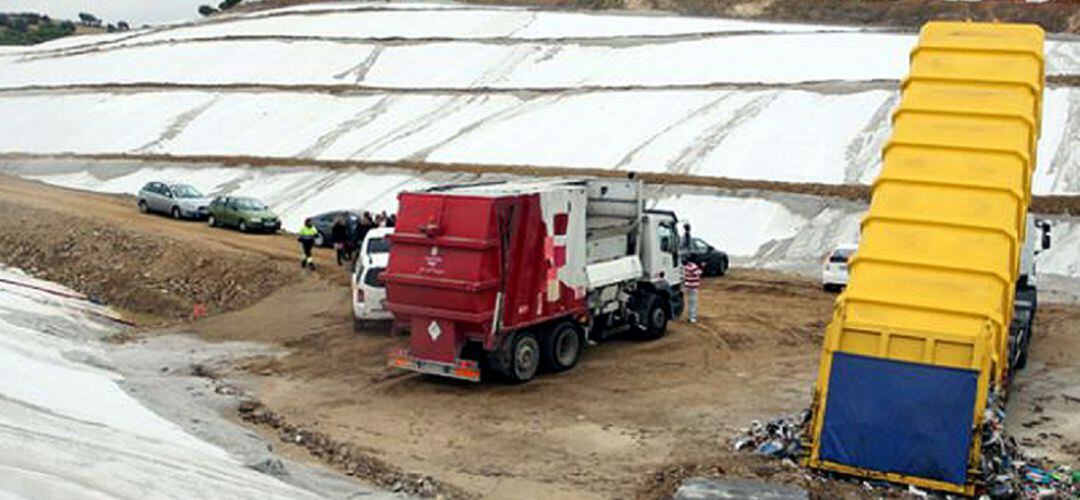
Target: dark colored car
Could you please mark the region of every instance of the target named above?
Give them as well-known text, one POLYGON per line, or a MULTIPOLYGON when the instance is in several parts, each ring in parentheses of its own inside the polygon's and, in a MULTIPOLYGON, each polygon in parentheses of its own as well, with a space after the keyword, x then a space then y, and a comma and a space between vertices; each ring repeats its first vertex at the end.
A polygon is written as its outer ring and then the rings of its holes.
POLYGON ((345 217, 349 235, 355 245, 359 243, 360 233, 359 227, 361 218, 361 214, 349 211, 332 211, 316 215, 311 217, 314 226, 318 232, 315 239, 316 246, 323 247, 327 247, 332 245, 331 231, 334 221, 339 215, 345 217))
POLYGON ((208 222, 210 226, 215 227, 221 226, 234 227, 243 232, 255 231, 266 232, 277 232, 281 226, 280 218, 275 214, 262 202, 254 198, 240 197, 218 197, 210 204, 208 222))
POLYGON ((721 276, 725 275, 729 267, 729 259, 726 253, 715 248, 699 238, 692 238, 691 244, 689 249, 683 248, 686 253, 686 260, 694 262, 701 266, 703 271, 703 276, 721 276))

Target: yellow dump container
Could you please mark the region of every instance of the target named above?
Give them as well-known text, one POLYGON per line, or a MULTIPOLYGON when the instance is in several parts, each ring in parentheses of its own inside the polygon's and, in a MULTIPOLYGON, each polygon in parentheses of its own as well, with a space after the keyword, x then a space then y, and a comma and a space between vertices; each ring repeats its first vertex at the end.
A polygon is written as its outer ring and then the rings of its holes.
POLYGON ((1043 82, 1043 32, 1039 27, 1023 25, 935 22, 926 24, 912 53, 910 76, 903 82, 901 101, 893 116, 893 135, 883 151, 883 171, 873 185, 870 208, 862 223, 860 245, 851 261, 848 289, 839 297, 824 342, 814 406, 809 466, 959 493, 972 493, 979 459, 980 427, 989 392, 1002 382, 1007 368, 1009 331, 1039 131, 1043 82))

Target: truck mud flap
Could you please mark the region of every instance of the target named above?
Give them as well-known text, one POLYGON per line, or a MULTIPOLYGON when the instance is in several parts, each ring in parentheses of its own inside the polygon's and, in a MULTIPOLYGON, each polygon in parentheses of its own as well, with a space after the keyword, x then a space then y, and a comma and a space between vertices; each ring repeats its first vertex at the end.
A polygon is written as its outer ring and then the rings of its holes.
POLYGON ((819 460, 850 467, 944 482, 962 486, 966 483, 969 453, 972 443, 973 410, 979 375, 978 371, 921 364, 836 352, 833 358, 821 437, 819 460))

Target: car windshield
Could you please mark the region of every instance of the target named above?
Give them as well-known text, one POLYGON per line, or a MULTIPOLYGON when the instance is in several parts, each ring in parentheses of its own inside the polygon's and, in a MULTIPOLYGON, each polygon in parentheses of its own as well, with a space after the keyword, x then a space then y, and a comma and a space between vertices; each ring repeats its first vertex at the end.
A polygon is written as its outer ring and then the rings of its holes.
POLYGON ((176 184, 169 187, 175 198, 200 198, 204 196, 202 193, 192 186, 183 184, 176 184))
POLYGON ((391 244, 389 239, 384 237, 375 238, 369 239, 366 250, 368 254, 381 253, 386 253, 390 251, 391 244))
POLYGON ((237 208, 243 210, 263 210, 267 209, 266 205, 260 201, 256 199, 252 198, 236 198, 235 203, 237 208))

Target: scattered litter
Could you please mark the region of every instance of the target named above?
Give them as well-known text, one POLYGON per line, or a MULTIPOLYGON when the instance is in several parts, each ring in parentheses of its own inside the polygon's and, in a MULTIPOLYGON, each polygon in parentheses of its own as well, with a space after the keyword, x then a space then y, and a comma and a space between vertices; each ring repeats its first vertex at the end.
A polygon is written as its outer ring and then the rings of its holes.
POLYGON ((986 494, 989 498, 1010 498, 1033 499, 1056 498, 1080 498, 1080 474, 1066 466, 1051 466, 1026 456, 1013 438, 1004 434, 1004 400, 992 391, 984 415, 982 457, 982 476, 987 489, 986 494))
MULTIPOLYGON (((1025 455, 1015 439, 1004 434, 1004 400, 992 392, 985 411, 982 433, 982 486, 979 498, 988 500, 1007 499, 1040 500, 1045 499, 1080 499, 1080 471, 1074 471, 1068 466, 1053 466, 1025 455)), ((808 433, 811 417, 809 409, 799 413, 765 422, 755 420, 732 441, 735 451, 749 451, 783 460, 785 464, 798 462, 803 452, 803 437, 808 433)), ((922 498, 955 498, 950 495, 920 489, 914 486, 906 486, 880 481, 856 480, 865 491, 877 492, 892 491, 905 492, 908 496, 922 498)), ((807 480, 830 478, 844 480, 845 476, 817 471, 808 471, 807 480)))
POLYGON ((733 445, 735 450, 739 451, 752 449, 758 453, 768 456, 784 459, 798 460, 801 454, 802 446, 802 438, 810 420, 810 413, 808 409, 798 414, 791 415, 764 423, 754 420, 749 428, 743 430, 742 434, 736 438, 733 445))

